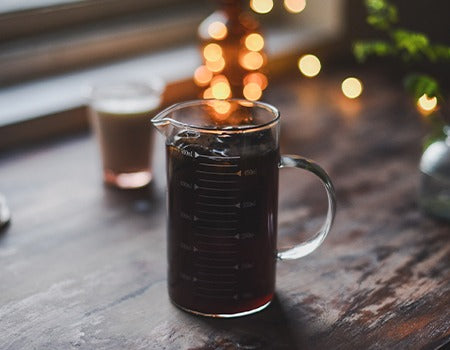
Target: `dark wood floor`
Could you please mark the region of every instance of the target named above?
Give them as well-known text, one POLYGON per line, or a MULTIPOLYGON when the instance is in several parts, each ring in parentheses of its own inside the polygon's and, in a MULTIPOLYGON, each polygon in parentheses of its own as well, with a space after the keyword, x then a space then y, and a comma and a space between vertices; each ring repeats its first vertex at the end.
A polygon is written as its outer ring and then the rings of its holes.
MULTIPOLYGON (((12 212, 12 222, 8 229, 0 234, 0 349, 374 349, 436 349, 450 341, 450 225, 426 217, 418 210, 416 199, 419 178, 418 164, 425 127, 401 91, 379 75, 367 73, 364 80, 366 91, 356 102, 345 99, 338 90, 344 72, 311 80, 299 79, 276 82, 266 99, 280 108, 282 115, 282 152, 295 153, 317 160, 334 179, 339 205, 335 226, 322 247, 305 259, 278 263, 276 299, 269 308, 253 316, 231 320, 207 319, 190 315, 175 308, 168 300, 166 289, 165 185, 162 140, 158 139, 155 160, 155 183, 151 188, 135 191, 119 191, 104 187, 101 182, 96 144, 90 135, 82 135, 17 151, 0 153, 0 191, 6 196, 12 212)), ((282 170, 280 183, 279 246, 286 246, 318 228, 324 216, 326 203, 320 184, 312 176, 292 170, 282 170)))

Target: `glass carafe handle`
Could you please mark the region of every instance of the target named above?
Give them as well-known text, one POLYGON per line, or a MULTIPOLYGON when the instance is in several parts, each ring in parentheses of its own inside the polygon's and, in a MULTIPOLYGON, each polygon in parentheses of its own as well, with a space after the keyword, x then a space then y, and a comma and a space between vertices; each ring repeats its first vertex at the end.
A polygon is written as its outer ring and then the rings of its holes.
POLYGON ((325 221, 320 229, 313 237, 306 241, 284 251, 278 253, 277 257, 281 260, 288 260, 301 258, 311 253, 320 246, 329 232, 335 217, 336 207, 336 201, 334 188, 330 178, 328 175, 319 165, 312 161, 295 155, 281 155, 279 168, 298 168, 306 170, 318 176, 324 186, 325 187, 328 199, 328 209, 325 221))

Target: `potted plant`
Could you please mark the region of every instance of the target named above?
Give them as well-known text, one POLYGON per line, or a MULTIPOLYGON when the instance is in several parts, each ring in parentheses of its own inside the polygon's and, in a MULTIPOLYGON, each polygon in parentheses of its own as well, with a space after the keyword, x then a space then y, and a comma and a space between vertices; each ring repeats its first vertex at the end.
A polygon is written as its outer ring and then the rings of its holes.
POLYGON ((424 152, 420 161, 421 181, 419 195, 419 205, 427 213, 439 218, 450 220, 450 112, 447 100, 448 92, 443 90, 439 80, 431 74, 416 71, 424 62, 431 66, 443 62, 450 62, 450 47, 442 44, 432 43, 426 34, 400 27, 398 23, 398 9, 388 0, 365 0, 365 4, 368 14, 366 19, 368 24, 382 34, 383 39, 365 40, 355 42, 353 46, 353 54, 359 62, 363 62, 372 56, 396 58, 406 65, 411 70, 404 76, 404 86, 416 102, 419 110, 424 114, 431 127, 431 131, 424 144, 424 152))

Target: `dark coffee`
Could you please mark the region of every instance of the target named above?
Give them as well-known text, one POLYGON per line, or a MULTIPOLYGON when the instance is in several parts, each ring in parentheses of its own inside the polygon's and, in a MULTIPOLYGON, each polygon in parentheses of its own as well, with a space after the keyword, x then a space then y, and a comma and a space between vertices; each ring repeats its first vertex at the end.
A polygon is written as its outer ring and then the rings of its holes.
POLYGON ((168 227, 169 293, 173 302, 186 309, 206 314, 235 314, 255 309, 268 303, 273 297, 275 282, 278 188, 278 172, 279 154, 277 149, 266 144, 265 148, 251 147, 252 141, 243 138, 238 145, 223 145, 227 152, 209 148, 205 150, 192 142, 182 143, 167 146, 168 202, 169 212, 168 227))

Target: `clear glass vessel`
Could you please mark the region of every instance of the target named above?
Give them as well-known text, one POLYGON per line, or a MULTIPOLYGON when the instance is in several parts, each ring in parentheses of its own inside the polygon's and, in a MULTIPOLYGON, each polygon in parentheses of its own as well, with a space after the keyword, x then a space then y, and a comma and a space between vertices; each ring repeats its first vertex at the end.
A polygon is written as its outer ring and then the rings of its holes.
POLYGON ((419 203, 423 211, 433 216, 450 221, 450 126, 446 126, 444 130, 447 136, 445 140, 437 141, 428 146, 422 156, 420 164, 421 180, 419 198, 419 203))
POLYGON ((320 246, 330 229, 335 215, 335 195, 331 180, 323 169, 312 161, 295 155, 279 155, 279 113, 276 108, 264 103, 232 99, 228 100, 203 100, 184 102, 168 108, 152 119, 153 123, 166 138, 168 203, 168 284, 170 298, 175 305, 189 312, 214 317, 233 317, 246 315, 261 310, 268 305, 274 296, 276 264, 277 259, 295 259, 308 255, 320 246), (328 196, 328 212, 322 228, 309 240, 281 252, 277 251, 278 177, 279 169, 287 167, 303 169, 313 173, 322 181, 328 196))

